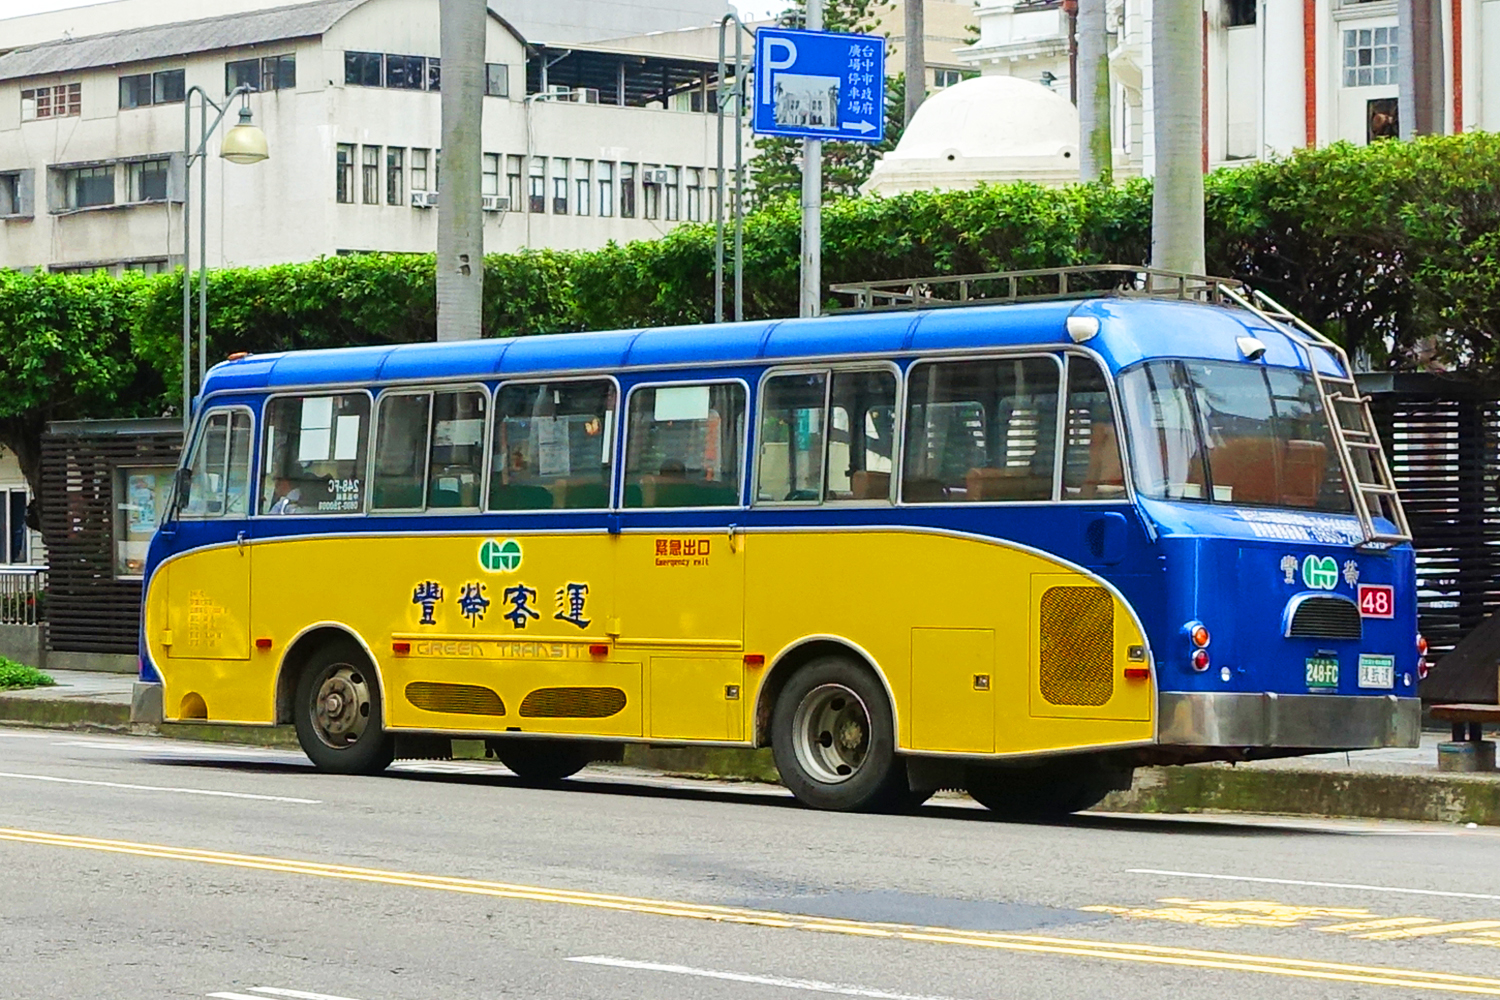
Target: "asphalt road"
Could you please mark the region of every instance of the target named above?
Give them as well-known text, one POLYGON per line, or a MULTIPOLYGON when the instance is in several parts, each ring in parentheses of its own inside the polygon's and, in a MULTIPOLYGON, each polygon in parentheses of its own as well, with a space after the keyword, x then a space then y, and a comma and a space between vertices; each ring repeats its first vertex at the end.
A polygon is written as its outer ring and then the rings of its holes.
POLYGON ((1369 822, 1088 815, 1052 826, 999 823, 963 798, 938 798, 915 816, 846 816, 805 811, 776 788, 685 780, 613 767, 593 767, 555 791, 522 787, 497 763, 405 763, 380 779, 318 775, 297 753, 0 728, 0 998, 87 1000, 219 997, 223 1000, 441 1000, 475 998, 766 1000, 846 996, 878 1000, 1064 997, 1150 998, 1500 996, 1500 830, 1369 822))

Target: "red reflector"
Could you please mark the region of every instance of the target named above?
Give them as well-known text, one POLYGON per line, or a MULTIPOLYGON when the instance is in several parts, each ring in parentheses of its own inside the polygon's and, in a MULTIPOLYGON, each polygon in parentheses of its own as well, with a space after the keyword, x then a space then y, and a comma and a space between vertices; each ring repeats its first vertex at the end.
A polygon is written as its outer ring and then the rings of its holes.
POLYGON ((610 650, 608 644, 590 644, 589 651, 592 656, 607 656, 610 650))
POLYGON ((395 641, 392 645, 393 652, 398 655, 405 655, 410 652, 411 646, 410 642, 400 641, 395 641))
POLYGON ((1200 649, 1192 655, 1192 664, 1195 670, 1202 671, 1208 669, 1210 662, 1210 656, 1206 650, 1200 649))
POLYGON ((271 638, 257 638, 255 641, 256 648, 264 650, 272 648, 273 642, 271 638))
POLYGON ((1199 625, 1192 630, 1191 638, 1194 645, 1200 647, 1205 647, 1209 645, 1210 641, 1210 635, 1206 627, 1199 625))
POLYGON ((1148 679, 1150 675, 1149 667, 1126 667, 1124 670, 1124 676, 1128 679, 1148 679))
POLYGON ((743 661, 746 666, 755 667, 763 666, 765 662, 765 658, 764 654, 744 654, 743 661))

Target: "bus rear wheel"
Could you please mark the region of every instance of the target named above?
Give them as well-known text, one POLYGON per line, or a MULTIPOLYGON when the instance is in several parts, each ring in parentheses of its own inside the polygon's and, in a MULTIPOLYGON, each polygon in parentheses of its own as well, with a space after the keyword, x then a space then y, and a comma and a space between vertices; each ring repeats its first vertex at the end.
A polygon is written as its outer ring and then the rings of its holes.
POLYGON ((911 809, 927 796, 916 797, 908 788, 904 762, 895 754, 895 733, 890 702, 879 682, 866 667, 840 655, 816 658, 797 670, 777 698, 772 720, 772 750, 783 783, 805 806, 836 811, 879 811, 911 809))
POLYGON ((311 761, 321 770, 341 774, 376 774, 385 770, 394 758, 394 738, 383 727, 379 684, 364 652, 352 640, 330 643, 314 653, 301 674, 295 697, 294 722, 300 745, 311 761))
POLYGON ((511 770, 524 783, 534 785, 553 785, 573 776, 595 758, 594 749, 583 744, 558 740, 528 739, 497 739, 487 741, 487 746, 507 769, 511 770))
POLYGON ((971 797, 1006 820, 1041 820, 1058 818, 1096 806, 1112 790, 1121 787, 1122 773, 1126 788, 1129 780, 1128 772, 1114 772, 1095 762, 1083 761, 1059 761, 1032 767, 992 767, 971 764, 967 772, 966 788, 971 797))

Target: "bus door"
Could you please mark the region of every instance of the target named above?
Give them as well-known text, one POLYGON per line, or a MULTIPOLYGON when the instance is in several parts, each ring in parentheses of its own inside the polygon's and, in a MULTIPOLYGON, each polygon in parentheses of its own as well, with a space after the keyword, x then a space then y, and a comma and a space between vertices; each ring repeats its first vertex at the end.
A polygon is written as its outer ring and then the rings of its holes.
POLYGON ((731 532, 743 482, 746 397, 745 383, 724 381, 635 388, 628 398, 622 530, 615 540, 615 594, 611 627, 619 653, 638 650, 646 666, 647 736, 662 739, 740 740, 744 738, 743 661, 744 539, 731 532))
POLYGON ((180 474, 173 507, 163 533, 170 533, 173 558, 159 572, 167 579, 154 581, 153 598, 160 613, 151 616, 154 634, 147 638, 166 655, 167 718, 216 718, 199 689, 217 686, 204 673, 218 676, 228 669, 224 661, 248 661, 250 650, 250 621, 249 492, 253 429, 252 411, 242 406, 220 406, 206 412, 190 460, 180 474))

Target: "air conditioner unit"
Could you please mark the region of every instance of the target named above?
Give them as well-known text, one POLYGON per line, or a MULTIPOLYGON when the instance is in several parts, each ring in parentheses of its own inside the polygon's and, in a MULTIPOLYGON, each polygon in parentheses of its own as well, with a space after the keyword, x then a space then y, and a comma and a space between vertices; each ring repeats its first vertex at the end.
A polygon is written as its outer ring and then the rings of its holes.
POLYGON ((643 171, 642 175, 643 183, 649 185, 666 186, 671 183, 670 176, 670 172, 666 169, 648 169, 643 171))
POLYGON ((566 85, 551 85, 549 88, 549 94, 555 100, 571 100, 573 96, 573 89, 566 85))
POLYGON ((488 212, 504 212, 510 210, 510 201, 508 197, 498 196, 482 196, 482 210, 488 212))
POLYGON ((578 87, 573 90, 573 98, 574 102, 579 103, 598 104, 600 101, 600 91, 596 88, 578 87))
POLYGON ((434 208, 438 206, 438 200, 439 196, 437 192, 425 192, 415 191, 411 193, 411 206, 415 208, 434 208))

